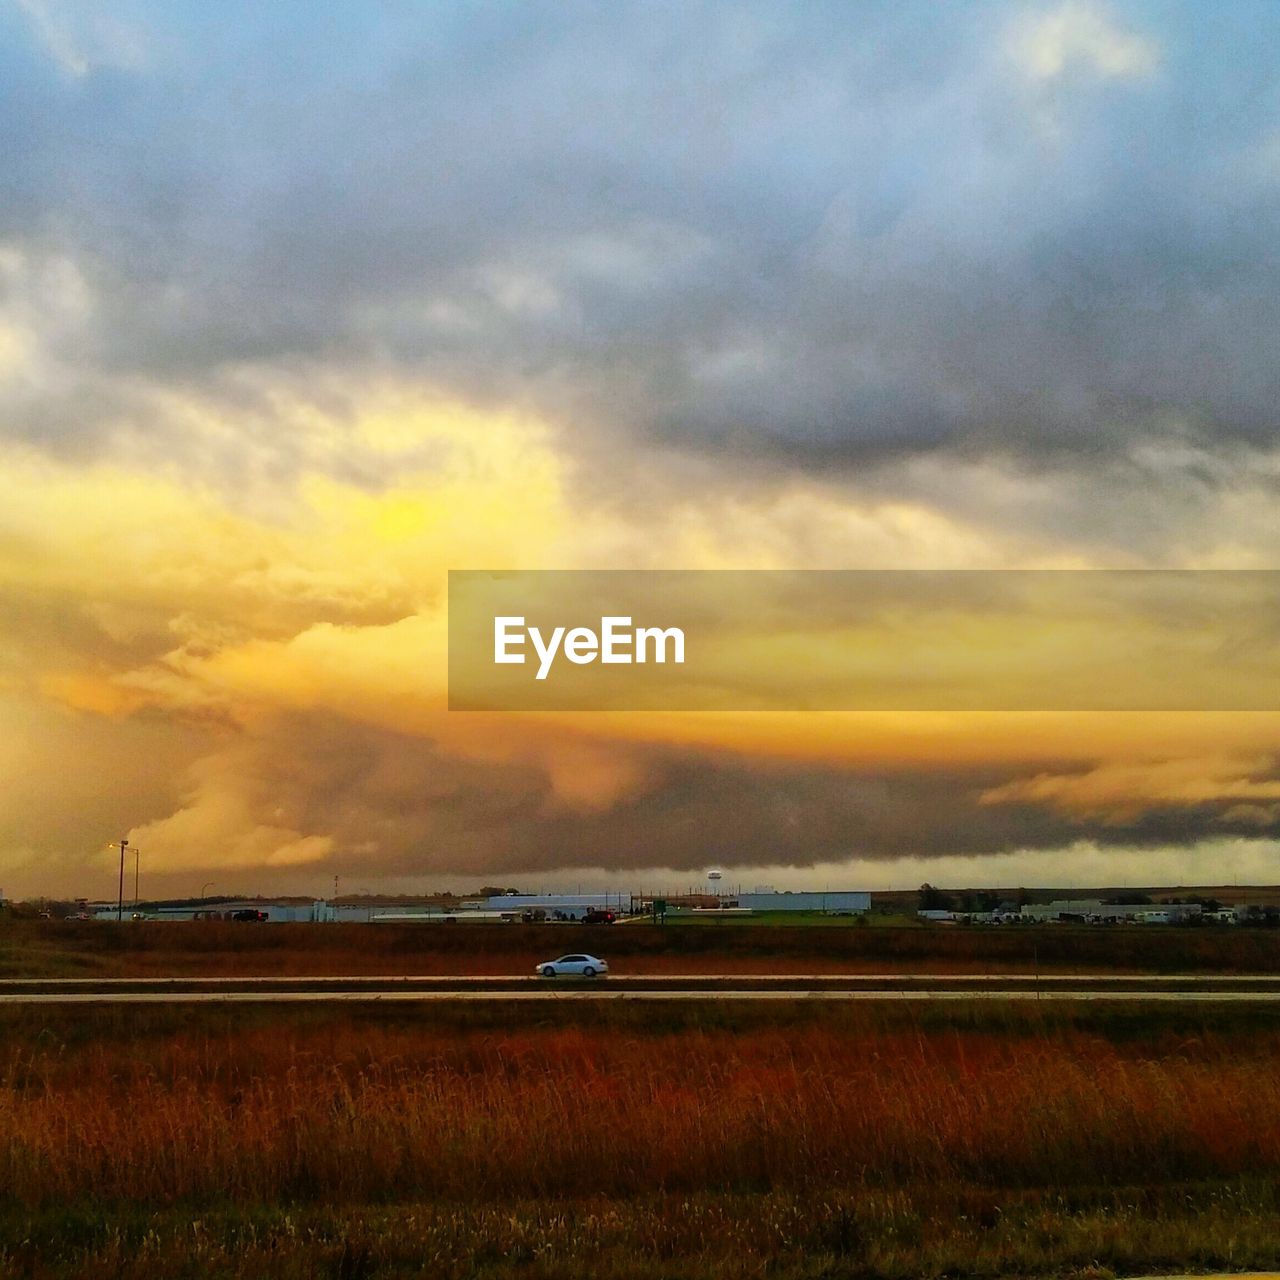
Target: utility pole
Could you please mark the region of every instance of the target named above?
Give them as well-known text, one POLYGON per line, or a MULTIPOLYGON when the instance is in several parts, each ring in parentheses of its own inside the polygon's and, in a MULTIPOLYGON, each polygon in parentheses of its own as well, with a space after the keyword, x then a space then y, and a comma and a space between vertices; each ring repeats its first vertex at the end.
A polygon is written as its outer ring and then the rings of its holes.
POLYGON ((123 920, 123 895, 125 852, 129 842, 126 838, 122 838, 119 842, 120 856, 119 873, 118 922, 123 920))
POLYGON ((137 909, 139 898, 139 856, 140 850, 134 845, 133 850, 135 858, 135 885, 134 908, 137 909))

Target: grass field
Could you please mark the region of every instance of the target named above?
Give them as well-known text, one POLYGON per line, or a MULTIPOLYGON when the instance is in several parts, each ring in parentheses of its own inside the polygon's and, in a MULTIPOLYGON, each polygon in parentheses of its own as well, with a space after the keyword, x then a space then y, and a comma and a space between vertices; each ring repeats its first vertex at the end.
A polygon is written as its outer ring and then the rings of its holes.
POLYGON ((715 912, 674 911, 667 914, 666 925, 692 925, 702 927, 778 926, 795 927, 857 928, 866 927, 915 928, 927 927, 911 913, 889 914, 882 912, 871 912, 861 915, 842 915, 819 911, 755 911, 746 916, 715 912))
POLYGON ((426 1010, 0 1010, 0 1273, 9 1276, 371 1276, 795 1278, 1126 1273, 1146 1268, 1270 1266, 1280 1261, 1280 1018, 1262 1011, 981 1007, 604 1009, 545 1012, 505 1006, 426 1010))
MULTIPOLYGON (((1131 1274, 1146 1270, 1280 1265, 1280 1017, 1266 1008, 1044 1005, 748 1006, 728 1003, 696 1006, 327 1008, 9 1008, 0 1010, 0 1277, 477 1277, 481 1280, 745 1280, 1131 1274)), ((913 971, 1280 972, 1280 939, 1268 931, 1152 928, 979 930, 739 924, 733 928, 10 923, 0 930, 0 976, 520 973, 562 949, 603 951, 618 973, 913 971)))
POLYGON ((604 955, 618 974, 920 971, 937 973, 972 972, 1280 973, 1280 930, 1215 928, 1046 926, 1026 928, 817 928, 808 926, 736 924, 732 927, 532 925, 310 924, 10 922, 0 925, 0 977, 191 976, 198 975, 527 974, 535 963, 573 949, 604 955))

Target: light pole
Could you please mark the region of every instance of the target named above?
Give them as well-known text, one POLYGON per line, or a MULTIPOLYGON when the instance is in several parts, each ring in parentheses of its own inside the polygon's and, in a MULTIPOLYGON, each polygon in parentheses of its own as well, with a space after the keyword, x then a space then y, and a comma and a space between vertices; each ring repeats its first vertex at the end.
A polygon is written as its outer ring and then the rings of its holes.
POLYGON ((120 856, 119 873, 118 922, 123 920, 123 894, 124 874, 125 852, 129 842, 126 837, 119 841, 120 856))
POLYGON ((135 894, 133 902, 136 911, 139 899, 139 855, 140 851, 135 845, 133 849, 135 860, 135 894))

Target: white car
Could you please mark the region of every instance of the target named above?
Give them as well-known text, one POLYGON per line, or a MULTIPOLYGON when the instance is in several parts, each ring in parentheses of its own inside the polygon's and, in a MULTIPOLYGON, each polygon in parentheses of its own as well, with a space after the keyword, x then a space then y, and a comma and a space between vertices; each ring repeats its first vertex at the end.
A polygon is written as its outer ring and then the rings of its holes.
POLYGON ((608 975, 608 964, 600 958, 584 954, 569 954, 535 966, 535 972, 545 978, 553 978, 559 976, 574 976, 589 978, 608 975))

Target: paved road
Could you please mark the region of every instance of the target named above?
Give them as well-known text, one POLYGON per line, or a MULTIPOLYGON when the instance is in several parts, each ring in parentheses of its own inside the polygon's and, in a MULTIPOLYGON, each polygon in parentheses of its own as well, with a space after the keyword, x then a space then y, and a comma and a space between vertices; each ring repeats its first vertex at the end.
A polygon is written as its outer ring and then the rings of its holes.
POLYGON ((364 977, 294 978, 0 979, 0 1004, 373 1003, 616 1000, 671 1001, 1023 1001, 1280 1003, 1280 978, 1269 975, 1117 977, 1110 975, 867 975, 700 975, 626 976, 593 983, 562 979, 550 982, 530 977, 364 977))
MULTIPOLYGON (((718 987, 727 985, 796 987, 811 984, 848 986, 921 985, 940 988, 973 983, 1002 986, 1085 987, 1100 985, 1155 989, 1177 985, 1250 988, 1271 986, 1280 992, 1280 974, 1220 974, 972 973, 870 972, 860 973, 728 974, 649 974, 613 975, 606 980, 609 985, 665 987, 694 984, 718 987)), ((336 988, 346 986, 397 988, 412 985, 426 988, 546 985, 534 975, 521 973, 500 975, 271 975, 43 978, 0 978, 0 993, 34 987, 67 990, 108 988, 169 989, 176 987, 272 987, 299 986, 336 988)))
POLYGON ((335 991, 77 992, 13 993, 0 994, 0 1005, 255 1003, 379 1003, 577 1001, 657 1001, 678 1002, 773 1001, 798 1000, 827 1002, 874 1001, 1020 1001, 1164 1003, 1239 1003, 1280 1004, 1280 992, 1060 991, 1009 990, 955 991, 740 990, 688 991, 623 990, 601 987, 586 989, 547 989, 516 991, 335 991))

